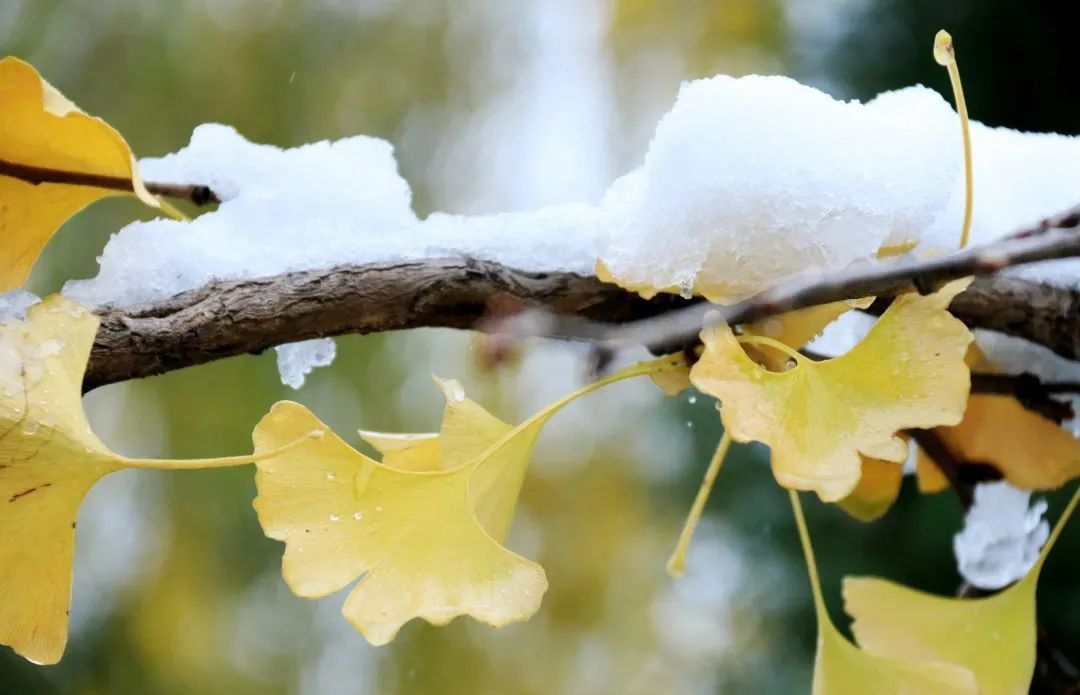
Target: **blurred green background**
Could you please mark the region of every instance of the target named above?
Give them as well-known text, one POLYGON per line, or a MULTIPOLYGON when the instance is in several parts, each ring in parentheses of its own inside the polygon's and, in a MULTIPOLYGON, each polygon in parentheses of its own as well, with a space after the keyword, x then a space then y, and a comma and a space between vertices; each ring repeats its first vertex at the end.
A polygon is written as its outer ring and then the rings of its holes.
MULTIPOLYGON (((1080 133, 1079 63, 1073 41, 1080 3, 913 0, 536 0, 531 2, 410 0, 182 0, 0 0, 0 49, 30 61, 74 102, 120 129, 139 156, 180 149, 197 123, 232 123, 251 140, 286 146, 366 132, 392 141, 418 211, 490 212, 599 197, 608 182, 640 161, 657 118, 670 107, 681 80, 714 74, 785 73, 842 96, 862 98, 919 81, 947 93, 947 77, 930 57, 934 31, 945 26, 954 34, 972 116, 989 124, 1080 133)), ((528 623, 495 631, 462 619, 443 629, 411 622, 391 647, 372 649, 340 618, 341 595, 313 603, 290 595, 279 575, 281 545, 262 536, 250 504, 255 492, 250 468, 168 474, 129 471, 109 477, 91 493, 80 517, 71 641, 60 665, 38 668, 0 647, 0 693, 807 693, 815 632, 808 588, 785 494, 774 485, 762 450, 741 446, 721 473, 684 580, 670 581, 663 567, 720 430, 712 399, 689 393, 665 400, 649 383, 618 385, 557 416, 542 439, 510 538, 511 547, 543 563, 552 585, 539 614, 528 623)), ((418 431, 436 428, 441 399, 428 374, 459 378, 472 396, 505 418, 520 420, 582 381, 582 350, 548 343, 531 345, 520 361, 491 373, 478 368, 467 334, 428 330, 338 340, 338 359, 295 392, 279 383, 272 351, 94 391, 85 401, 97 432, 121 453, 149 456, 208 456, 249 451, 251 429, 274 401, 288 397, 305 403, 349 440, 357 428, 418 431)), ((962 520, 948 493, 921 499, 907 481, 898 507, 868 527, 806 499, 830 608, 840 625, 839 579, 849 573, 882 574, 927 590, 952 593, 958 584, 950 542, 962 520)), ((52 241, 31 282, 34 292, 54 292, 68 278, 88 277, 109 234, 145 211, 129 200, 105 200, 83 213, 52 241)), ((1080 595, 1073 580, 1080 530, 1067 531, 1040 583, 1040 617, 1064 648, 1080 643, 1080 595)))

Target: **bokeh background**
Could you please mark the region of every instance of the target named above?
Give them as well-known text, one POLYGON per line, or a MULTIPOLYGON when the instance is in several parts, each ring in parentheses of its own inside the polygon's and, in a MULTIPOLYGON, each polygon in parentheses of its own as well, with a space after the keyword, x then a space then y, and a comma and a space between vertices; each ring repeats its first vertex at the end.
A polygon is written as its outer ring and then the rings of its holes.
MULTIPOLYGON (((1080 134, 1080 61, 1074 47, 1080 4, 1073 2, 889 0, 308 0, 0 0, 0 52, 26 58, 73 101, 119 128, 139 155, 159 155, 183 147, 195 125, 213 120, 234 125, 251 140, 286 146, 366 132, 392 141, 419 211, 492 212, 598 197, 613 178, 640 162, 657 118, 670 107, 681 80, 715 74, 784 73, 841 96, 862 98, 921 81, 948 95, 947 76, 931 59, 932 35, 944 26, 954 33, 972 117, 994 125, 1080 134)), ((292 597, 279 576, 281 545, 262 536, 250 504, 255 494, 251 468, 167 474, 133 470, 108 477, 91 492, 80 517, 71 641, 61 665, 38 668, 0 647, 0 693, 807 693, 815 633, 808 586, 785 495, 773 483, 764 450, 740 446, 720 475, 684 579, 669 580, 663 566, 720 431, 712 399, 690 392, 666 399, 647 382, 618 385, 590 397, 554 419, 541 440, 509 543, 545 566, 552 587, 533 621, 496 631, 462 619, 442 629, 411 622, 389 648, 371 649, 339 616, 343 594, 316 602, 292 597)), ((98 434, 119 452, 144 456, 210 456, 248 451, 253 424, 280 398, 299 399, 347 437, 358 428, 417 431, 435 429, 442 400, 429 374, 459 378, 472 396, 506 419, 519 420, 578 385, 585 374, 582 349, 548 342, 530 345, 519 360, 492 372, 480 368, 468 333, 424 330, 338 340, 338 359, 295 392, 279 383, 272 351, 92 391, 85 403, 98 434)), ((848 573, 882 574, 931 591, 952 593, 959 584, 949 544, 962 519, 949 493, 923 498, 906 482, 899 506, 870 527, 806 499, 830 609, 842 626, 838 580, 848 573)), ((95 258, 110 233, 145 211, 117 198, 97 204, 60 231, 33 275, 31 289, 43 294, 95 271, 95 258)), ((1080 645, 1080 593, 1074 576, 1080 529, 1068 530, 1040 582, 1040 617, 1064 650, 1080 645)))

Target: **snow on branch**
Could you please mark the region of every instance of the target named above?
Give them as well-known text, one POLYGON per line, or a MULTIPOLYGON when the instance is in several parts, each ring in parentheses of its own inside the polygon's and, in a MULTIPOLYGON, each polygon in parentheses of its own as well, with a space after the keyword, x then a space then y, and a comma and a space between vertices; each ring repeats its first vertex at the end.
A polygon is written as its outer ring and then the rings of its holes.
POLYGON ((487 261, 457 258, 378 263, 292 272, 262 278, 214 282, 169 298, 118 309, 98 309, 102 321, 84 382, 84 389, 146 376, 317 337, 429 327, 508 330, 521 335, 540 335, 590 341, 612 349, 638 343, 657 348, 692 342, 705 322, 726 321, 733 323, 755 320, 814 304, 868 296, 888 296, 907 291, 927 291, 948 280, 973 274, 982 276, 953 302, 950 310, 970 327, 994 330, 1035 342, 1071 359, 1080 359, 1080 290, 1049 285, 996 272, 1010 266, 1044 260, 1080 256, 1080 212, 1080 207, 999 241, 924 261, 905 260, 861 266, 813 280, 786 282, 737 304, 720 307, 665 294, 647 300, 594 277, 570 272, 527 272, 487 261), (511 312, 518 315, 506 321, 497 320, 511 312))
MULTIPOLYGON (((709 310, 716 320, 738 323, 821 302, 931 288, 945 279, 969 275, 994 275, 970 288, 952 308, 970 325, 1025 338, 1068 358, 1077 359, 1078 234, 1060 219, 1027 238, 1005 237, 1012 229, 1076 202, 1080 138, 972 126, 977 182, 971 239, 985 246, 928 260, 877 261, 879 253, 917 246, 918 254, 945 253, 957 247, 966 194, 953 110, 933 91, 916 87, 885 93, 866 103, 844 102, 783 77, 718 77, 684 83, 672 108, 661 120, 640 165, 614 181, 600 199, 499 213, 418 215, 389 141, 360 136, 284 149, 250 142, 230 127, 208 123, 196 128, 188 146, 173 154, 140 161, 141 176, 185 190, 211 192, 222 204, 190 221, 163 219, 133 222, 112 236, 101 255, 98 276, 66 283, 62 293, 103 315, 102 333, 87 378, 88 387, 313 338, 424 326, 491 329, 493 321, 516 335, 546 335, 592 341, 608 349, 639 343, 657 350, 694 341, 709 310), (709 306, 670 296, 646 302, 629 289, 673 291, 722 303, 709 306)), ((281 356, 287 383, 298 384, 309 367, 325 361, 330 347, 322 341, 288 348, 281 356)))
POLYGON ((604 324, 575 317, 537 316, 522 318, 512 330, 521 333, 590 341, 610 350, 632 345, 674 348, 694 341, 703 326, 727 323, 732 325, 751 322, 793 310, 836 301, 866 297, 887 297, 910 291, 929 293, 947 281, 971 275, 984 277, 957 298, 949 309, 970 327, 994 330, 1038 343, 1067 358, 1080 360, 1080 291, 996 273, 1005 268, 1042 261, 1080 256, 1080 206, 997 241, 926 260, 910 259, 854 266, 847 271, 790 280, 738 303, 723 306, 699 304, 624 325, 604 324))
POLYGON ((158 374, 235 355, 255 353, 286 343, 352 333, 362 334, 423 327, 482 328, 486 321, 507 311, 541 307, 553 313, 603 321, 623 322, 652 316, 690 303, 679 297, 665 294, 648 300, 591 276, 568 273, 527 272, 504 267, 498 263, 458 258, 338 266, 323 270, 297 271, 263 278, 214 282, 169 298, 118 309, 99 309, 101 324, 84 381, 85 391, 109 383, 158 374))

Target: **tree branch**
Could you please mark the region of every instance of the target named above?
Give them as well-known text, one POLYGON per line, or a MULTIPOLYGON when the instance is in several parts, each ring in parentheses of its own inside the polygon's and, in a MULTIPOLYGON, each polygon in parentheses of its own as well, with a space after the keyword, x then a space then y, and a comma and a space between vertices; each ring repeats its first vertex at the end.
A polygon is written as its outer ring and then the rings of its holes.
POLYGON ((531 308, 596 320, 621 322, 650 317, 690 303, 670 294, 648 300, 592 277, 566 273, 530 273, 471 259, 450 258, 304 271, 251 280, 219 281, 165 300, 132 307, 98 311, 101 321, 84 381, 84 391, 109 383, 157 374, 234 355, 259 352, 284 343, 350 333, 364 334, 421 327, 482 328, 485 321, 514 309, 531 308))
MULTIPOLYGON (((636 344, 660 349, 695 340, 704 322, 744 323, 815 304, 872 295, 889 296, 921 287, 925 291, 954 278, 993 273, 1009 265, 1080 255, 1080 230, 1056 228, 1059 224, 1080 222, 1074 213, 988 245, 924 261, 907 260, 869 265, 814 280, 790 281, 743 302, 723 307, 664 294, 648 300, 587 275, 524 272, 491 262, 457 258, 340 267, 238 281, 217 281, 171 298, 134 307, 99 310, 102 321, 84 380, 84 389, 173 370, 239 354, 256 353, 277 345, 324 336, 431 327, 512 330, 521 335, 541 335, 591 341, 608 350, 636 344), (513 318, 492 323, 493 318, 524 309, 513 318)), ((1067 358, 1080 359, 1080 292, 1006 276, 990 275, 977 280, 953 301, 950 310, 970 327, 999 331, 1044 345, 1067 358)))

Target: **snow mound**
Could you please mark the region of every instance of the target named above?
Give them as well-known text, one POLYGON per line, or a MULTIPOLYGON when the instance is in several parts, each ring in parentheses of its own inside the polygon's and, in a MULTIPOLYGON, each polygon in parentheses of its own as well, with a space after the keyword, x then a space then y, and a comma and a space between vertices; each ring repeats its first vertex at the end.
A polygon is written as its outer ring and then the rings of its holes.
POLYGON ((717 301, 734 301, 766 288, 783 277, 806 270, 827 271, 841 268, 857 260, 873 258, 880 247, 918 240, 945 204, 961 168, 956 115, 937 93, 920 86, 886 94, 867 104, 837 101, 824 93, 784 77, 751 76, 738 79, 722 76, 684 83, 673 109, 661 119, 642 167, 614 185, 606 201, 613 221, 600 256, 609 273, 627 287, 698 291, 717 301))

